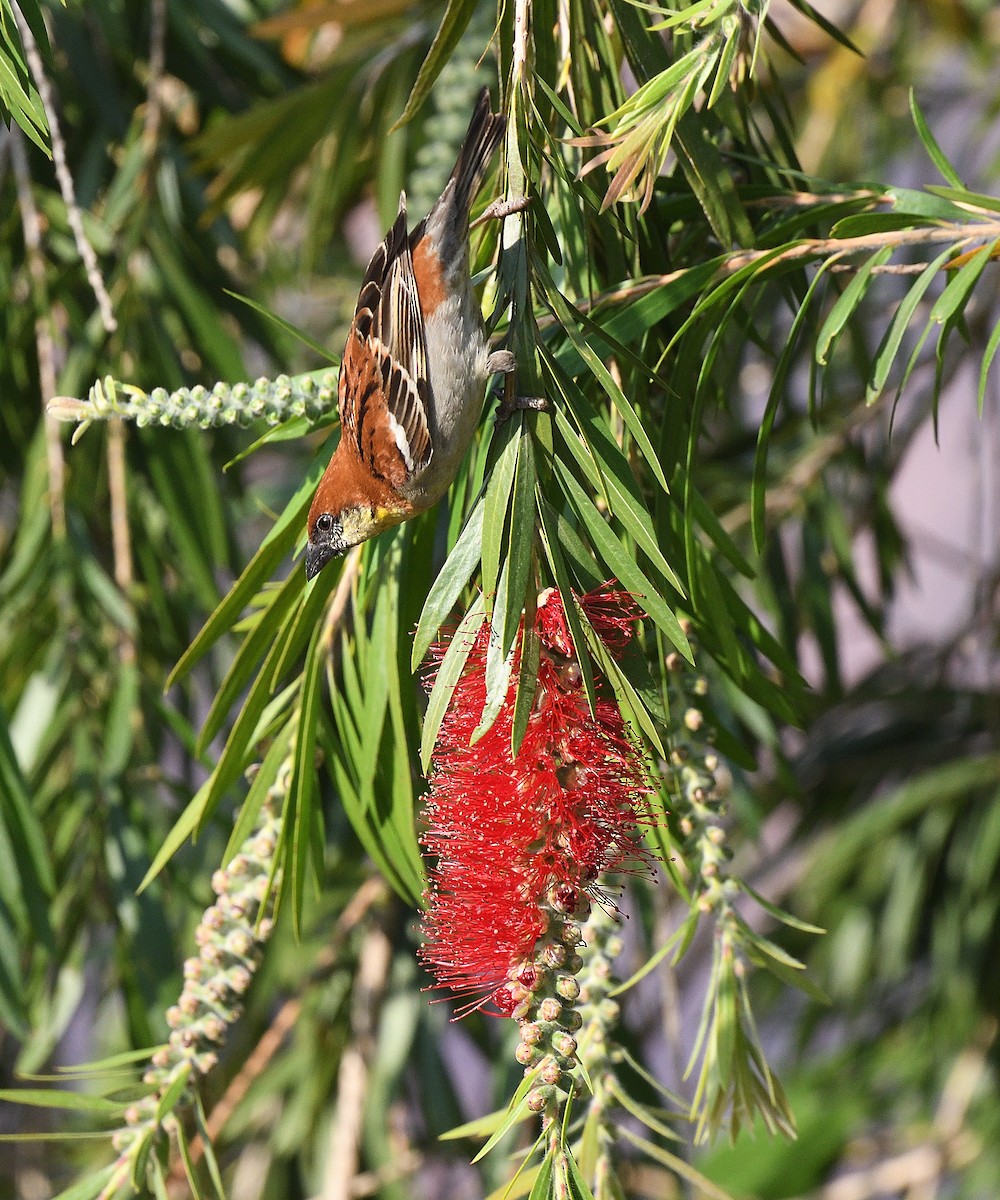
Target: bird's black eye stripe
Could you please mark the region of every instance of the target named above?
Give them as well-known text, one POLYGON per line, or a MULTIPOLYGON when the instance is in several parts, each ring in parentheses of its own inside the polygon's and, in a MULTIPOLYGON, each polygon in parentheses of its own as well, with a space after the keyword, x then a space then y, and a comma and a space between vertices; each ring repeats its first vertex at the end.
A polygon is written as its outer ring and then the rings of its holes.
POLYGON ((320 514, 317 518, 315 527, 318 532, 324 533, 330 533, 334 527, 334 519, 331 513, 325 512, 320 514))

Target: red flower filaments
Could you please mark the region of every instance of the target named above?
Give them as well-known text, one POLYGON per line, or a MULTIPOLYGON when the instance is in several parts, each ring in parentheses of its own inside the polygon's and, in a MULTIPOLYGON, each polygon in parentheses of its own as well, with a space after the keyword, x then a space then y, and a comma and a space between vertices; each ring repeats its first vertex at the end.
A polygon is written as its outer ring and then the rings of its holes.
MULTIPOLYGON (((507 983, 530 971, 535 945, 548 926, 550 908, 571 913, 593 893, 599 876, 645 856, 635 840, 647 788, 645 768, 614 703, 600 698, 591 715, 558 592, 551 588, 539 598, 535 620, 541 651, 537 696, 520 751, 511 759, 514 686, 493 726, 474 746, 469 744, 485 705, 486 627, 478 635, 439 733, 427 805, 428 827, 421 842, 438 863, 430 872, 422 954, 440 986, 472 998, 469 1008, 486 1006, 508 1015, 517 1002, 507 983)), ((582 598, 580 606, 609 651, 618 653, 631 638, 638 611, 629 595, 605 587, 582 598)))

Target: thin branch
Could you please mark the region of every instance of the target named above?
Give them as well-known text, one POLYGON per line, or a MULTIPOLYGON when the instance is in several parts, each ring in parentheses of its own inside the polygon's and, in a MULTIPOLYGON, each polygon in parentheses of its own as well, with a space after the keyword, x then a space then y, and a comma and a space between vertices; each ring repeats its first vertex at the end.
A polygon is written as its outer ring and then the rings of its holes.
MULTIPOLYGON (((124 423, 120 417, 113 417, 109 423, 109 432, 107 449, 110 518, 111 526, 114 575, 117 585, 125 597, 129 596, 134 578, 132 562, 131 536, 128 520, 126 481, 125 438, 124 423)), ((134 663, 136 656, 135 639, 130 631, 122 629, 119 641, 119 654, 123 665, 134 663)))
POLYGON ((331 1123, 324 1175, 318 1200, 351 1200, 353 1183, 357 1170, 365 1104, 368 1090, 369 1064, 374 1053, 377 1018, 385 992, 392 960, 392 943, 383 927, 377 923, 366 936, 361 948, 352 1002, 351 1021, 352 1039, 343 1050, 338 1071, 336 1109, 331 1123))
MULTIPOLYGON (((926 268, 927 263, 922 262, 907 264, 889 264, 877 265, 872 268, 870 274, 875 275, 902 276, 920 275, 926 268)), ((854 273, 859 268, 854 264, 848 263, 836 264, 831 269, 831 274, 854 273)))
POLYGON ((96 299, 104 327, 108 333, 115 332, 117 324, 110 298, 100 271, 96 255, 84 231, 81 211, 76 200, 74 183, 67 164, 65 143, 62 137, 52 89, 45 71, 39 47, 29 26, 15 1, 12 7, 28 66, 37 89, 49 126, 54 169, 67 212, 67 219, 73 233, 78 252, 84 264, 87 278, 96 299))
POLYGON ((327 609, 321 634, 320 643, 324 656, 329 659, 334 650, 334 639, 342 623, 351 594, 360 570, 363 545, 357 545, 350 551, 345 561, 337 587, 327 609))
MULTIPOLYGON (((889 230, 851 238, 803 239, 777 254, 770 250, 736 251, 719 264, 718 277, 723 278, 752 263, 769 257, 764 270, 784 262, 808 260, 813 258, 842 257, 888 247, 895 248, 948 242, 985 244, 1000 239, 1000 219, 965 223, 951 223, 912 230, 889 230)), ((600 292, 585 301, 578 301, 576 307, 587 313, 602 304, 617 304, 642 297, 682 278, 689 273, 689 267, 640 279, 633 284, 600 292)), ((553 322, 540 322, 540 327, 553 322)))
POLYGON ((845 203, 868 199, 877 204, 885 203, 887 199, 885 193, 868 189, 860 189, 855 191, 822 193, 798 191, 749 198, 744 201, 745 207, 765 207, 769 209, 809 207, 834 203, 845 203))
POLYGON ((424 1161, 424 1156, 417 1151, 410 1149, 395 1154, 392 1162, 377 1170, 355 1175, 351 1188, 351 1195, 355 1200, 377 1194, 388 1185, 396 1183, 413 1175, 419 1170, 424 1161))
POLYGON ((0 145, 9 147, 24 237, 28 268, 31 276, 35 314, 35 334, 49 482, 48 492, 54 538, 61 543, 66 537, 65 467, 58 422, 45 409, 45 400, 57 393, 56 349, 51 327, 52 318, 47 294, 45 261, 42 246, 41 222, 32 192, 29 166, 21 132, 15 125, 8 132, 0 132, 0 145))
MULTIPOLYGON (((150 34, 148 63, 149 75, 147 83, 144 123, 142 138, 148 158, 152 161, 156 154, 163 111, 162 92, 162 83, 165 70, 165 46, 167 27, 167 0, 150 0, 150 34)), ((147 182, 153 177, 150 170, 147 182)))

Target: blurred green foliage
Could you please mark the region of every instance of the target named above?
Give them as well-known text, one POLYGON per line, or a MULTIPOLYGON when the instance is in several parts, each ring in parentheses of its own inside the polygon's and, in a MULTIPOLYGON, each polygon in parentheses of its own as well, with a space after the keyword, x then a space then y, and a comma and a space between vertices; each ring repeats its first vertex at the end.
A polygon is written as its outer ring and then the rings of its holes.
MULTIPOLYGON (((998 1193, 996 1038, 1000 922, 995 561, 968 565, 967 612, 946 638, 900 645, 891 619, 914 553, 893 482, 952 385, 995 432, 997 169, 995 76, 1000 30, 986 2, 839 4, 830 14, 864 58, 805 5, 534 2, 531 74, 511 88, 515 5, 195 3, 20 5, 55 95, 70 174, 118 326, 104 327, 48 154, 51 134, 9 0, 0 0, 0 105, 14 118, 0 145, 0 1068, 12 1088, 30 1073, 161 1042, 211 876, 293 751, 279 928, 205 1100, 230 1195, 282 1198, 325 1194, 344 1114, 335 1097, 352 1050, 364 1041, 367 1082, 355 1144, 368 1195, 482 1196, 511 1177, 502 1155, 468 1168, 481 1139, 436 1140, 446 1130, 507 1103, 518 1077, 504 1024, 475 1015, 453 1028, 444 1005, 428 1005, 414 955, 422 700, 410 669, 457 607, 491 624, 506 653, 526 594, 540 582, 579 590, 615 574, 646 606, 646 666, 614 680, 626 716, 653 741, 662 734, 663 658, 684 641, 675 614, 691 617, 705 653, 720 749, 733 767, 727 835, 741 877, 827 937, 781 927, 751 905, 753 929, 806 963, 826 1005, 763 973, 749 980, 761 1043, 782 1077, 800 1135, 692 1150, 681 1123, 680 1167, 622 1150, 621 1176, 630 1196, 711 1195, 686 1160, 735 1197, 823 1195, 842 1174, 853 1195, 989 1197, 998 1193), (484 429, 446 505, 377 542, 309 593, 293 560, 309 498, 331 448, 300 421, 226 469, 264 430, 91 430, 73 448, 42 416, 46 388, 76 397, 106 374, 149 391, 317 369, 322 357, 233 292, 278 310, 335 353, 353 308, 367 224, 382 233, 405 184, 414 211, 437 195, 478 89, 499 68, 527 190, 533 193, 521 256, 507 252, 485 294, 530 386, 551 397, 552 411, 484 429), (348 616, 336 629, 319 623, 340 587, 348 616), (386 956, 373 994, 357 982, 376 952, 386 956), (626 145, 623 159, 579 173, 594 154, 626 145), (601 211, 610 186, 638 196, 601 211), (876 651, 859 671, 858 629, 876 651), (412 120, 390 133, 413 93, 412 120)), ((638 1061, 690 1101, 694 1081, 675 1078, 694 1044, 713 951, 705 934, 626 997, 623 1040, 638 1061)), ((20 1142, 4 1148, 0 1196, 98 1195, 107 1145, 20 1142)), ((684 922, 696 893, 675 808, 666 825, 677 887, 631 889, 630 969, 640 969, 684 922)), ((0 1102, 0 1133, 91 1129, 96 1107, 76 1115, 0 1102)), ((475 265, 486 274, 500 236, 494 225, 473 236, 475 265)))

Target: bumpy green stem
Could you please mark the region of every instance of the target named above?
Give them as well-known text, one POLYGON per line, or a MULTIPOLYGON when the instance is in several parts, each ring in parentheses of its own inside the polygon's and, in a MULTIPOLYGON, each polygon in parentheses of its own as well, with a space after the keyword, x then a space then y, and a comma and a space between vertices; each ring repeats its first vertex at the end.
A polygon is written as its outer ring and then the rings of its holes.
POLYGON ((103 420, 116 416, 135 421, 138 426, 199 427, 247 426, 259 420, 274 426, 298 416, 317 421, 336 409, 338 374, 332 367, 293 377, 281 374, 272 380, 263 377, 251 383, 217 383, 210 389, 198 385, 169 392, 159 387, 148 393, 133 385, 119 382, 110 377, 93 385, 86 400, 58 397, 48 402, 47 411, 59 420, 80 423, 84 429, 92 420, 103 420))

